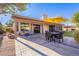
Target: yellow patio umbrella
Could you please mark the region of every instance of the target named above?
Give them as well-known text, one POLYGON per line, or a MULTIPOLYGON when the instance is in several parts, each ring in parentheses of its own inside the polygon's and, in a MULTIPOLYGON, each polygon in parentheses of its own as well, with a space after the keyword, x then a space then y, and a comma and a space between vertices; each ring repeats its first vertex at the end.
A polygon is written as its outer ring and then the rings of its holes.
POLYGON ((56 17, 54 18, 47 18, 43 21, 49 22, 56 23, 64 22, 68 20, 67 19, 60 17, 56 17))

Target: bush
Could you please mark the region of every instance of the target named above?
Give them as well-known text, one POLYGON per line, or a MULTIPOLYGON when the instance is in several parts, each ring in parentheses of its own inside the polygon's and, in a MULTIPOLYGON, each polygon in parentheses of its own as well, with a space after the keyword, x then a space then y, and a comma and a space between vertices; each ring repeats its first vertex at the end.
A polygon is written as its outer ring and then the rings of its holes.
POLYGON ((8 29, 7 27, 6 32, 13 33, 14 33, 13 29, 9 28, 8 29))
POLYGON ((79 43, 79 31, 75 31, 74 34, 74 38, 77 43, 79 43))
POLYGON ((0 30, 0 34, 3 34, 5 32, 2 30, 0 30))
POLYGON ((0 34, 2 34, 6 32, 4 28, 2 28, 4 27, 0 25, 0 34))

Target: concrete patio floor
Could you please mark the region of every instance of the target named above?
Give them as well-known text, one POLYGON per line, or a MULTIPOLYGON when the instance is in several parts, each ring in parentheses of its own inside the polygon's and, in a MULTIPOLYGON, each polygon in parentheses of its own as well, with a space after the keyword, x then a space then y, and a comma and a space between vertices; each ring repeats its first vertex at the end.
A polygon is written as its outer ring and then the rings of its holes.
POLYGON ((51 50, 56 52, 60 54, 60 55, 67 56, 79 56, 79 44, 76 43, 72 37, 64 37, 64 43, 52 42, 54 41, 50 42, 46 41, 44 35, 38 34, 34 35, 28 36, 22 36, 22 38, 25 38, 23 39, 28 40, 35 43, 48 48, 51 49, 51 50))

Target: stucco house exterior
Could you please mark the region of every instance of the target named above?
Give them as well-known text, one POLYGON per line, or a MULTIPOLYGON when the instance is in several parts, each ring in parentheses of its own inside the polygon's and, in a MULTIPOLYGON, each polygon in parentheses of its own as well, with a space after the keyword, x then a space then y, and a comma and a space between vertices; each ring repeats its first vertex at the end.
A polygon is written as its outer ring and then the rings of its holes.
POLYGON ((44 19, 45 18, 39 19, 38 19, 27 17, 17 15, 13 15, 12 18, 14 20, 13 29, 15 33, 20 33, 25 32, 23 33, 28 32, 32 34, 33 33, 40 33, 44 34, 46 30, 47 31, 60 30, 62 30, 62 24, 49 22, 45 22, 44 19))

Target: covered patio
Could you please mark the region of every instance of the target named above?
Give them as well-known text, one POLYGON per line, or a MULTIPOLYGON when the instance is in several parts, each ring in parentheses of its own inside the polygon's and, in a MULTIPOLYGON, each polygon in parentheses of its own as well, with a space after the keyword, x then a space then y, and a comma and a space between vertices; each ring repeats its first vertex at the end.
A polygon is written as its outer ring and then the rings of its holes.
POLYGON ((14 20, 13 29, 15 33, 26 33, 24 32, 28 33, 27 32, 31 34, 38 33, 45 34, 45 31, 51 31, 56 30, 57 31, 62 30, 62 27, 63 25, 59 23, 52 22, 44 21, 47 19, 43 18, 43 20, 39 19, 31 18, 17 15, 13 15, 12 18, 14 20))

